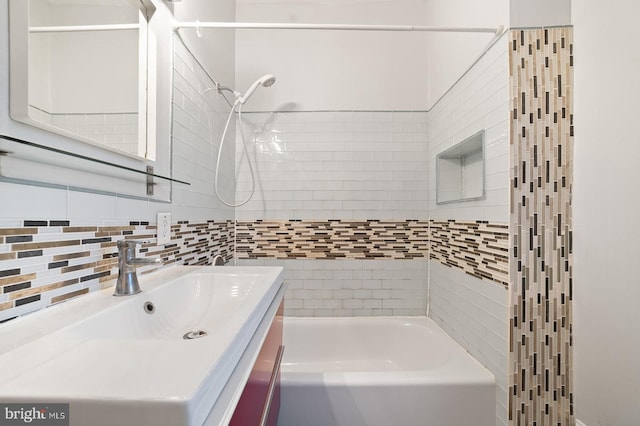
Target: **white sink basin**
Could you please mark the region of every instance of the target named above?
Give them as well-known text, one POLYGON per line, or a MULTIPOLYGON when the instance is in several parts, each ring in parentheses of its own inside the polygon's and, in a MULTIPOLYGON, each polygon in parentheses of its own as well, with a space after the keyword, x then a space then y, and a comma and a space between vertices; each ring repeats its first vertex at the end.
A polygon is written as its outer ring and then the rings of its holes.
POLYGON ((143 292, 133 296, 113 297, 113 287, 0 325, 0 402, 70 402, 70 425, 199 425, 203 424, 266 312, 277 297, 282 297, 282 269, 278 267, 175 267, 139 278, 143 292), (192 333, 193 339, 184 339, 186 333, 192 333))
POLYGON ((102 339, 168 340, 182 339, 187 332, 204 331, 208 336, 222 330, 215 326, 243 319, 247 302, 257 294, 255 287, 260 285, 261 274, 256 272, 227 272, 226 268, 223 272, 193 272, 172 281, 171 285, 165 285, 130 299, 66 329, 71 335, 102 339))

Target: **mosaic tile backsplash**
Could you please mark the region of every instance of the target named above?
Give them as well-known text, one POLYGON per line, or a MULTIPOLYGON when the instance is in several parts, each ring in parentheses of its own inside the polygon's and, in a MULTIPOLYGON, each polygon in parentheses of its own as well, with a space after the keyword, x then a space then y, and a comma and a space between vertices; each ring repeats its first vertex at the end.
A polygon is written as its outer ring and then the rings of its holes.
POLYGON ((572 225, 571 202, 573 135, 573 55, 572 28, 559 28, 510 31, 511 139, 511 205, 510 222, 511 244, 510 277, 511 332, 510 341, 510 421, 512 425, 574 425, 572 382, 572 225))
MULTIPOLYGON (((123 238, 147 241, 139 250, 138 255, 142 257, 160 257, 163 265, 176 264, 195 265, 210 264, 214 256, 221 255, 227 260, 231 260, 233 256, 234 230, 233 221, 181 222, 172 225, 170 242, 161 246, 155 245, 156 227, 145 222, 135 222, 122 226, 74 226, 68 221, 41 221, 25 220, 22 227, 10 228, 0 228, 0 322, 104 287, 106 283, 117 277, 117 254, 116 241, 123 238)), ((140 268, 141 273, 149 272, 157 267, 140 268)))

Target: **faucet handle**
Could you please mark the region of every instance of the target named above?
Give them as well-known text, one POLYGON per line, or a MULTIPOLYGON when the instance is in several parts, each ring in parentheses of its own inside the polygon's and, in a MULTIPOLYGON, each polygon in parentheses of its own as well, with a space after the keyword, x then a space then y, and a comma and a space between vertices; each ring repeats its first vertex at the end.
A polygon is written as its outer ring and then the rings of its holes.
POLYGON ((148 241, 138 240, 118 240, 117 245, 119 253, 119 257, 129 266, 136 266, 158 264, 162 264, 162 259, 158 258, 136 258, 135 247, 144 243, 148 241))
POLYGON ((122 259, 126 262, 128 262, 135 257, 136 251, 135 249, 137 245, 141 245, 144 241, 136 240, 127 240, 123 239, 117 241, 118 257, 122 259))

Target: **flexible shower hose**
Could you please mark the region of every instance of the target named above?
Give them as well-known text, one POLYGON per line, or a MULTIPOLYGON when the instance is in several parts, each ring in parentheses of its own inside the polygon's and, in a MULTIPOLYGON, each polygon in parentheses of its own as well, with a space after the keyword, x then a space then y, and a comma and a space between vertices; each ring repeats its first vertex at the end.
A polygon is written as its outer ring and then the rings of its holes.
POLYGON ((214 187, 217 198, 225 205, 229 207, 239 207, 244 205, 250 201, 255 192, 255 177, 252 164, 249 156, 249 152, 247 147, 243 129, 242 116, 242 103, 237 100, 235 101, 229 113, 223 132, 219 146, 214 181, 214 187), (232 117, 236 109, 236 105, 238 108, 238 114, 240 135, 243 145, 244 151, 247 157, 247 161, 251 176, 251 191, 249 196, 243 201, 237 204, 230 203, 224 200, 219 193, 219 177, 220 163, 222 155, 222 151, 227 131, 232 117))

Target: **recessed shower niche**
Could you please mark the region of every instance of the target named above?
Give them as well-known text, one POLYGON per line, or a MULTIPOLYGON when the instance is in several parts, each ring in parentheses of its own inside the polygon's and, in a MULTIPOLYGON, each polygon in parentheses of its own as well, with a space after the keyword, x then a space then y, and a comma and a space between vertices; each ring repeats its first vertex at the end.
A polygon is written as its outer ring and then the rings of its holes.
POLYGON ((485 170, 484 147, 484 130, 481 131, 458 143, 452 147, 436 155, 436 204, 442 204, 483 199, 485 198, 485 170))

